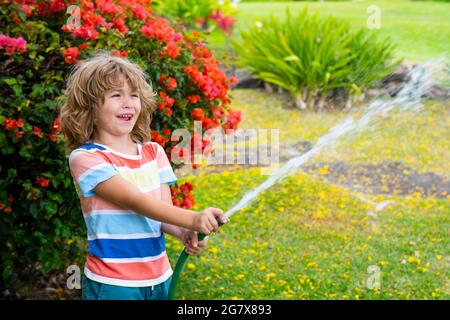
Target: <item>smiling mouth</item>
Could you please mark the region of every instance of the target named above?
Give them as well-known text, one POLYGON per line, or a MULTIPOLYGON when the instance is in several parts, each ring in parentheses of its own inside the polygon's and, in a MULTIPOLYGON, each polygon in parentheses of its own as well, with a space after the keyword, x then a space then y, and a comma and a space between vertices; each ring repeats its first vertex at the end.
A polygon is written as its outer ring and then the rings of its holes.
POLYGON ((132 120, 131 119, 135 116, 134 115, 129 113, 127 114, 122 114, 117 116, 117 118, 121 119, 120 120, 128 122, 132 120))

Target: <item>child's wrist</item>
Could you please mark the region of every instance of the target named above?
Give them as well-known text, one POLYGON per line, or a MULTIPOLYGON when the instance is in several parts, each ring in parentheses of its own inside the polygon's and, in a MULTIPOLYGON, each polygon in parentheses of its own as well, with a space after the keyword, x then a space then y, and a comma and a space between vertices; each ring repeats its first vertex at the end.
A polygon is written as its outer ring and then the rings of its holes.
POLYGON ((188 227, 185 228, 188 230, 195 230, 195 226, 196 218, 198 215, 200 213, 192 210, 185 210, 188 212, 186 212, 189 218, 189 222, 188 227))

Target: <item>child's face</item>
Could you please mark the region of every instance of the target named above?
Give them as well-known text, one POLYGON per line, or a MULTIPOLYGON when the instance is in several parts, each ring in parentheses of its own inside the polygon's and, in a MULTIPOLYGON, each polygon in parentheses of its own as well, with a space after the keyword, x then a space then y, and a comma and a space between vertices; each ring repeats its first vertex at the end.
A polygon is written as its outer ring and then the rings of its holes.
POLYGON ((105 92, 104 103, 100 108, 97 116, 96 131, 99 136, 118 136, 129 135, 132 131, 140 113, 141 109, 141 101, 138 92, 132 91, 126 80, 121 88, 115 89, 105 92))

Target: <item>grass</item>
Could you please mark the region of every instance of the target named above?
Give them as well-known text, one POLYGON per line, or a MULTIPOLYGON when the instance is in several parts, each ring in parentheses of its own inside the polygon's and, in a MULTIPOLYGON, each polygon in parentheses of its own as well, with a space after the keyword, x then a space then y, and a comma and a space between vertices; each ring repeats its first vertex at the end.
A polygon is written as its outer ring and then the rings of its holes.
MULTIPOLYGON (((224 227, 221 233, 211 237, 208 247, 199 257, 191 257, 179 284, 177 295, 179 299, 446 299, 450 296, 448 257, 450 218, 450 202, 431 199, 403 198, 389 198, 396 201, 379 214, 378 218, 373 218, 367 214, 370 206, 345 190, 304 174, 289 177, 269 191, 262 194, 247 208, 235 214, 230 224, 224 227), (375 287, 369 288, 367 284, 373 275, 370 266, 380 269, 380 291, 375 287)), ((228 209, 246 192, 267 178, 260 175, 258 168, 244 171, 187 178, 196 185, 195 193, 197 210, 212 205, 228 209)), ((167 246, 170 259, 174 263, 182 245, 169 237, 167 246)), ((384 197, 371 197, 378 202, 388 198, 384 197)))
MULTIPOLYGON (((237 25, 232 38, 239 38, 239 29, 244 28, 272 14, 281 18, 285 17, 285 10, 288 6, 293 14, 300 12, 305 6, 309 7, 311 13, 316 11, 322 16, 331 15, 338 18, 346 19, 355 28, 366 28, 366 23, 369 16, 366 9, 371 5, 379 6, 381 13, 381 28, 373 31, 379 35, 391 37, 394 43, 398 45, 397 55, 409 61, 413 62, 439 58, 446 54, 450 53, 450 4, 440 2, 398 1, 322 2, 273 2, 239 3, 238 8, 237 25)), ((209 36, 210 46, 220 58, 226 51, 225 37, 217 30, 209 36)))

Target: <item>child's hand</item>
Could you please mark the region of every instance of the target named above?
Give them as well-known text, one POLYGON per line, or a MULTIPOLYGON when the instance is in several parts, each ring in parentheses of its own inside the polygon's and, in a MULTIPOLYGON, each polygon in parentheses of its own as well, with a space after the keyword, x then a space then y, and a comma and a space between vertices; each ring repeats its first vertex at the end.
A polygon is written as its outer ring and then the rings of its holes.
POLYGON ((185 246, 185 250, 189 255, 193 255, 194 256, 199 254, 203 249, 207 245, 209 236, 206 236, 202 241, 198 241, 198 233, 194 231, 188 230, 186 230, 183 235, 183 240, 182 238, 183 243, 185 246))
POLYGON ((210 207, 197 214, 194 218, 192 230, 196 231, 201 232, 208 236, 212 232, 218 232, 219 224, 225 224, 229 222, 228 218, 224 215, 222 210, 217 208, 210 207))

